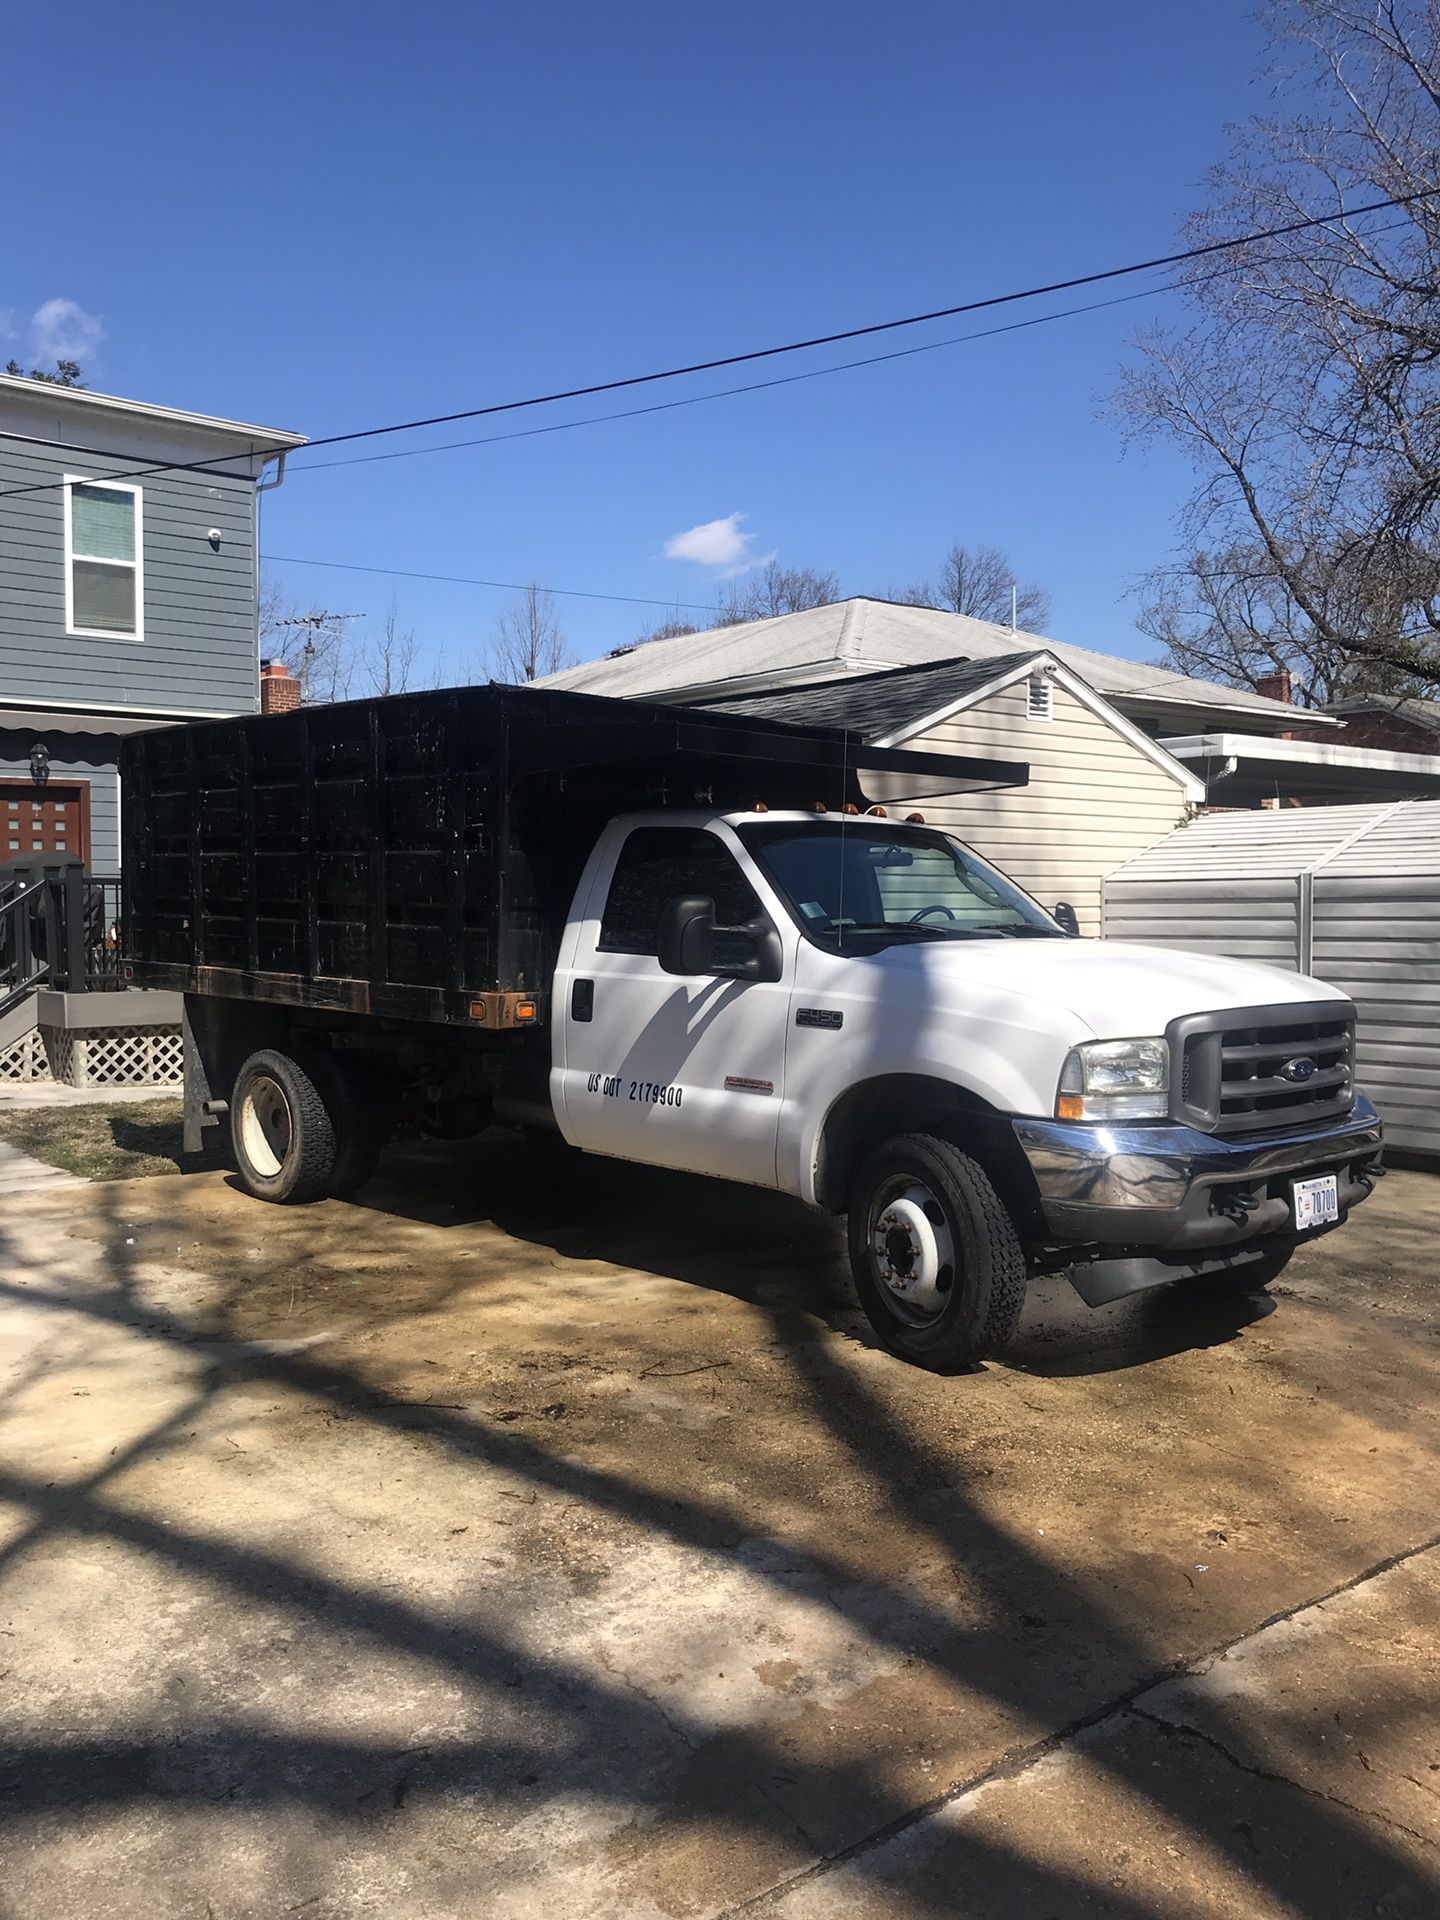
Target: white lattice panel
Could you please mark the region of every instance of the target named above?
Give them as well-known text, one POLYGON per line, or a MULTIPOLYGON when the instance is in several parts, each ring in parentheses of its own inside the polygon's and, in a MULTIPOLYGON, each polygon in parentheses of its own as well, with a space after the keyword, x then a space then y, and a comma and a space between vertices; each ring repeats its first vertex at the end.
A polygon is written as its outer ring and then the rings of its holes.
POLYGON ((51 1070, 56 1080, 76 1087, 178 1085, 183 1081, 183 1045, 180 1030, 175 1027, 116 1027, 88 1029, 47 1029, 47 1039, 51 1070))
POLYGON ((39 1031, 32 1030, 0 1052, 0 1082, 27 1082, 50 1079, 51 1074, 44 1044, 39 1031))
MULTIPOLYGON (((62 1028, 49 1028, 41 1030, 51 1075, 57 1082, 67 1085, 84 1085, 83 1078, 76 1078, 77 1052, 72 1034, 62 1028)), ((78 1057, 83 1064, 83 1054, 78 1057)))

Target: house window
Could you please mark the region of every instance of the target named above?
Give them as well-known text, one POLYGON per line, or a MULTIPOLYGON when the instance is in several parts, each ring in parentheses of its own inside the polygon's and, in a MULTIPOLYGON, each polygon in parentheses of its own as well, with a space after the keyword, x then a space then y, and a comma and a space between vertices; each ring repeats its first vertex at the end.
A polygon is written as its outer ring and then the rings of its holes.
POLYGON ((1029 721, 1049 721, 1053 719, 1053 683, 1047 675, 1037 674, 1030 677, 1027 682, 1027 698, 1026 714, 1029 721))
POLYGON ((143 635, 142 490, 132 485, 70 478, 65 487, 65 512, 67 632, 75 635, 140 639, 143 635))

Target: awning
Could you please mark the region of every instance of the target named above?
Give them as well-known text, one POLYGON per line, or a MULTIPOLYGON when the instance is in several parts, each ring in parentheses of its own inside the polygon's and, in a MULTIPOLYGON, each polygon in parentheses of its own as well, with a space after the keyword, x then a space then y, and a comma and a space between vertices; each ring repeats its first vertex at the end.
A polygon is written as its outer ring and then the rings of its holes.
POLYGON ((1259 738, 1254 735, 1223 733, 1161 739, 1160 746, 1205 781, 1211 804, 1247 807, 1268 800, 1314 803, 1387 799, 1416 795, 1440 795, 1440 757, 1318 742, 1259 738))

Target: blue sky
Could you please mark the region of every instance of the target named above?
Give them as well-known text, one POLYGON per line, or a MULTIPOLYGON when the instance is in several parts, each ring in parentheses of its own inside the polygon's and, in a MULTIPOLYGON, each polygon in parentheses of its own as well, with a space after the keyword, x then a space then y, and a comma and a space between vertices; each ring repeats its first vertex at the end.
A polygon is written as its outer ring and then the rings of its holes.
MULTIPOLYGON (((68 7, 64 66, 7 96, 0 291, 8 354, 77 335, 91 386, 318 435, 502 400, 931 308, 1168 251, 1225 144, 1225 124, 1254 110, 1261 43, 1247 0, 1086 0, 994 5, 733 0, 724 10, 685 4, 376 5, 95 6, 68 7)), ((1103 404, 1135 328, 1177 310, 1160 291, 1128 305, 865 369, 624 421, 413 458, 305 470, 303 455, 265 505, 263 548, 276 555, 651 597, 656 608, 562 597, 561 622, 577 658, 623 643, 670 602, 713 603, 722 567, 665 554, 684 530, 736 514, 745 552, 838 571, 844 591, 873 592, 931 573, 952 540, 993 543, 1053 593, 1056 638, 1145 657, 1127 587, 1170 552, 1189 471, 1170 453, 1127 454, 1103 404)), ((286 563, 271 569, 305 603, 379 618, 391 599, 449 679, 477 674, 503 593, 286 563)), ((745 373, 312 456, 314 462, 532 427, 738 384, 745 373)), ((980 318, 761 370, 780 374, 975 330, 980 318)))

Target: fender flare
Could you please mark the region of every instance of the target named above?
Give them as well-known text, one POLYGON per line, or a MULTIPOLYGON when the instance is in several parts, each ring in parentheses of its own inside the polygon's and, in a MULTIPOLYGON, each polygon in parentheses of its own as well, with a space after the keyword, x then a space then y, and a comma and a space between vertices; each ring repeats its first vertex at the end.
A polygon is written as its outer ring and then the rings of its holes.
POLYGON ((812 1195, 816 1205, 833 1214, 844 1212, 860 1162, 882 1141, 898 1133, 936 1133, 960 1146, 982 1165, 1012 1209, 1023 1240, 1042 1230, 1043 1216, 1033 1173, 1014 1135, 1011 1118, 974 1090, 956 1082, 916 1072, 885 1072, 845 1088, 827 1110, 816 1138, 812 1195))

